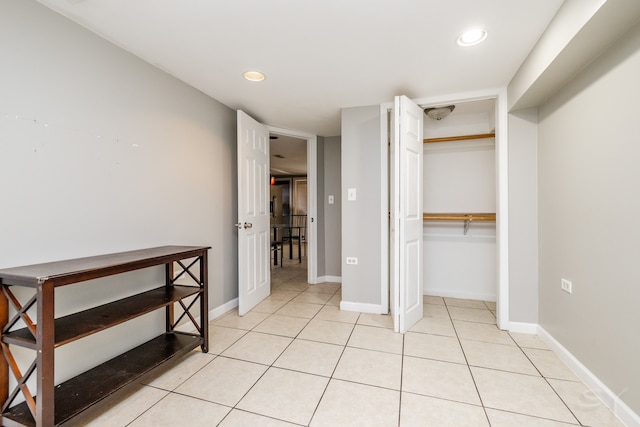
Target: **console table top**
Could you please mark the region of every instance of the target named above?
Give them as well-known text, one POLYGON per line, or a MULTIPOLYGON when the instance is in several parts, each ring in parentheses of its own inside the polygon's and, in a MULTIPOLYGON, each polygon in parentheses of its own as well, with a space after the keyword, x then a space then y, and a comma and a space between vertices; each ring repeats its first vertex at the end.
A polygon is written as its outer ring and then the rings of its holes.
POLYGON ((0 279, 7 284, 17 284, 25 286, 36 286, 48 283, 57 286, 98 278, 133 270, 159 265, 193 256, 197 256, 211 248, 206 246, 170 246, 165 246, 115 253, 22 266, 0 269, 0 279))

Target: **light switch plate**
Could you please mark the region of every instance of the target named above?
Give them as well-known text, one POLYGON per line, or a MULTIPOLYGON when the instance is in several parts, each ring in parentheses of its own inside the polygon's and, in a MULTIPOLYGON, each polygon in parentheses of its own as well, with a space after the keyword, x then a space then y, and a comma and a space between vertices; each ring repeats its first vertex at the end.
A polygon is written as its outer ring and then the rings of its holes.
POLYGON ((348 201, 355 201, 356 199, 356 188, 349 188, 348 191, 348 201))

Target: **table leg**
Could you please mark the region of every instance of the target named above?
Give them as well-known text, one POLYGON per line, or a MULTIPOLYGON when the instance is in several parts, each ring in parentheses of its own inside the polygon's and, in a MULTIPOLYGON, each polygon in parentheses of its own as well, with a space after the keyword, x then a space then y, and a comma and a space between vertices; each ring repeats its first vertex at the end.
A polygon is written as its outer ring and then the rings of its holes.
POLYGON ((291 260, 293 255, 292 249, 293 239, 292 232, 292 228, 289 228, 289 255, 291 260))
POLYGON ((273 228, 274 234, 274 242, 277 242, 275 243, 274 258, 274 265, 276 266, 278 265, 278 261, 277 259, 278 255, 278 251, 277 240, 278 242, 277 235, 277 227, 275 227, 273 228))

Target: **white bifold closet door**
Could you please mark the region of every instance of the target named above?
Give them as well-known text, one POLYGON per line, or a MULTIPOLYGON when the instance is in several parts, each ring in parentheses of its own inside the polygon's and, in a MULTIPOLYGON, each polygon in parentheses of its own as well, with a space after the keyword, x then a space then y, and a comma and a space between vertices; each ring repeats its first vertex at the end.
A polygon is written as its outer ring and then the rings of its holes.
POLYGON ((394 331, 404 333, 423 317, 422 263, 423 239, 423 221, 422 217, 423 207, 423 110, 404 95, 394 98, 394 107, 392 113, 390 161, 390 210, 391 214, 390 251, 390 307, 394 322, 394 331))

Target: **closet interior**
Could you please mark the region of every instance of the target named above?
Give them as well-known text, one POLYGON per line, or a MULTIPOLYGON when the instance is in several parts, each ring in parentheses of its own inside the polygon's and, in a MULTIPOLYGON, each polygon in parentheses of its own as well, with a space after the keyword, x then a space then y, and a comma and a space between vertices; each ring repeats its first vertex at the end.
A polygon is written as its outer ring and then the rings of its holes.
POLYGON ((425 295, 431 295, 489 301, 495 301, 497 293, 496 197, 495 99, 455 104, 447 108, 443 113, 425 115, 424 122, 423 249, 423 291, 425 295))

